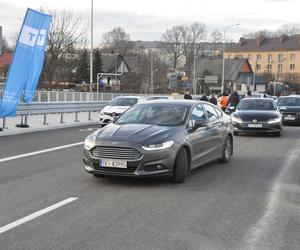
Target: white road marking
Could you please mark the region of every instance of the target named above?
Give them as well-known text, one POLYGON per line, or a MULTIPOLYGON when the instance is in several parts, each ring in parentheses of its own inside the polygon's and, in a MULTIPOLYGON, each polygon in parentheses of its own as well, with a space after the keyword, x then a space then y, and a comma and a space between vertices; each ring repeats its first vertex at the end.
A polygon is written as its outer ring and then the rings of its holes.
POLYGON ((298 141, 294 150, 290 154, 287 159, 279 174, 275 180, 270 191, 268 199, 268 203, 263 215, 258 221, 251 229, 250 234, 250 238, 247 234, 247 240, 249 245, 249 249, 254 250, 260 248, 256 245, 264 241, 262 239, 272 228, 272 223, 276 222, 276 213, 279 206, 280 208, 280 204, 282 189, 284 189, 285 183, 285 179, 288 178, 289 173, 292 167, 297 166, 298 158, 300 151, 300 141, 298 141))
POLYGON ((78 131, 82 132, 91 131, 101 129, 99 128, 88 128, 86 129, 81 129, 78 131))
POLYGON ((34 219, 49 212, 65 205, 74 201, 78 199, 78 197, 71 197, 67 199, 66 199, 48 207, 31 214, 25 217, 8 224, 2 227, 0 227, 0 234, 1 234, 18 226, 34 219))
POLYGON ((12 160, 23 158, 36 155, 45 153, 62 149, 73 147, 77 146, 82 145, 85 143, 83 142, 79 142, 71 144, 56 147, 42 150, 29 153, 17 155, 0 159, 0 163, 12 160))

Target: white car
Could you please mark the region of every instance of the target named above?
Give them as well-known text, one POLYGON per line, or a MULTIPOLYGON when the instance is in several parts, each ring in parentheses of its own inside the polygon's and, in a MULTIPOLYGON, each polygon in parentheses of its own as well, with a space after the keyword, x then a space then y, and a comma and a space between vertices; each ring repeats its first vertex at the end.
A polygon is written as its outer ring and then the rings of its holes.
POLYGON ((125 112, 129 108, 137 103, 141 102, 146 101, 146 97, 136 96, 120 96, 115 98, 110 102, 109 102, 107 106, 105 106, 103 110, 100 111, 100 125, 103 126, 107 125, 109 123, 114 120, 114 118, 125 112))

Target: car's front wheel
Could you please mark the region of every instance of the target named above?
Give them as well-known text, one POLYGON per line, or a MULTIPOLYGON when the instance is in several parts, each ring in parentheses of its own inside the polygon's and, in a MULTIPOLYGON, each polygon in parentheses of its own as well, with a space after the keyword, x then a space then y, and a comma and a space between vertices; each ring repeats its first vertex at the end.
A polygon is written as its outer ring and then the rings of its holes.
POLYGON ((178 153, 176 157, 174 168, 173 179, 173 181, 179 183, 183 183, 185 180, 187 176, 188 170, 188 158, 186 150, 183 147, 178 153))
POLYGON ((219 161, 220 162, 225 163, 229 162, 233 152, 233 142, 231 136, 227 136, 223 149, 222 157, 218 159, 219 161))

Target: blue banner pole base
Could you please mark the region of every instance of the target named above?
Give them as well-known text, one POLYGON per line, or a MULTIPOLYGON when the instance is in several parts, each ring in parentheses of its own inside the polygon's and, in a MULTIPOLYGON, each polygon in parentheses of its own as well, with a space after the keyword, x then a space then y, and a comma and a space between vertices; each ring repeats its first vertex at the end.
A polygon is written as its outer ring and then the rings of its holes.
POLYGON ((23 124, 25 123, 21 124, 23 123, 20 124, 16 124, 15 127, 26 128, 30 127, 29 126, 28 124, 23 124))

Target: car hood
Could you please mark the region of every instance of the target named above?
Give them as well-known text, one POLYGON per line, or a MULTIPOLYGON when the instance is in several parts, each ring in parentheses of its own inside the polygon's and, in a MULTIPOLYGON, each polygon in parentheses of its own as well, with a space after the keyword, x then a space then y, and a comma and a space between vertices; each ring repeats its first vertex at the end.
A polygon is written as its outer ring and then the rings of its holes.
POLYGON ((103 110, 101 111, 108 113, 115 113, 120 114, 124 112, 129 108, 131 107, 129 106, 105 106, 103 110))
POLYGON ((160 143, 164 141, 174 139, 176 133, 182 131, 182 127, 177 127, 163 126, 147 124, 130 124, 118 125, 112 123, 99 130, 98 134, 96 138, 97 141, 104 141, 125 142, 140 143, 146 145, 156 143, 160 143))
POLYGON ((253 110, 249 111, 239 111, 241 110, 234 112, 233 116, 237 116, 244 121, 251 121, 255 119, 255 120, 260 121, 267 121, 271 119, 277 118, 279 115, 279 113, 275 111, 257 111, 253 110))
POLYGON ((300 106, 279 106, 280 111, 283 112, 300 112, 300 106))

